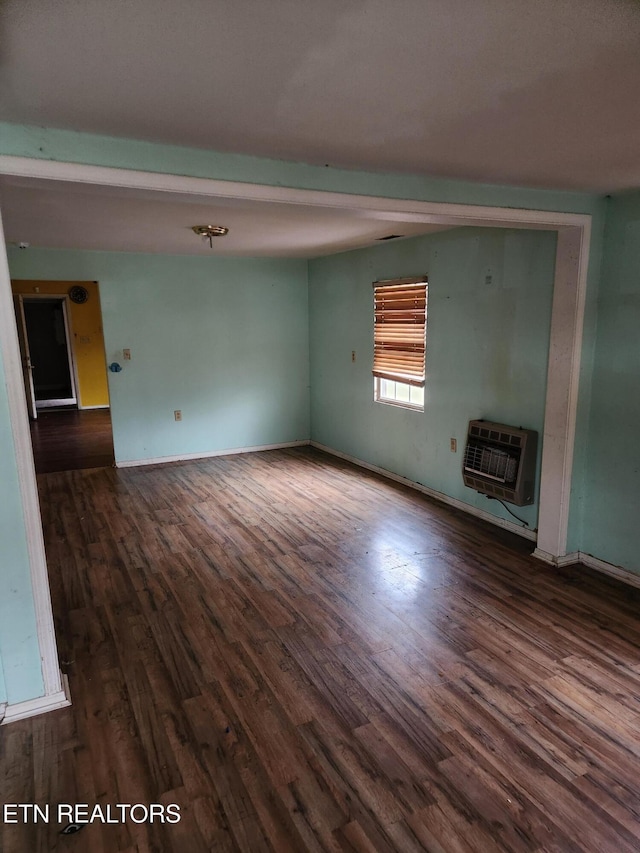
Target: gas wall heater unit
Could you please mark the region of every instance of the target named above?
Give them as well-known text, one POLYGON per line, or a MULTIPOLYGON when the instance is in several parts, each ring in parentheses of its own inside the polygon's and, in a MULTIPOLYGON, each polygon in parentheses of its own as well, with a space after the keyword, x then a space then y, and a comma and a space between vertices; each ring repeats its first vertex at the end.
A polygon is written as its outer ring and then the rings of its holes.
POLYGON ((468 432, 463 464, 463 478, 465 485, 487 495, 521 506, 530 504, 534 502, 537 447, 537 432, 480 420, 469 421, 468 432))

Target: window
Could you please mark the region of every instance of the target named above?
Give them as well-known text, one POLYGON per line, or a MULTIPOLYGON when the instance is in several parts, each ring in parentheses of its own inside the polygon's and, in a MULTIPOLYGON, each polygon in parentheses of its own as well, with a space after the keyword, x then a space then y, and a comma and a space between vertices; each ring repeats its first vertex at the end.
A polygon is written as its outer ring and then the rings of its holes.
POLYGON ((424 410, 427 300, 428 287, 426 277, 422 277, 374 283, 374 400, 408 408, 424 410))

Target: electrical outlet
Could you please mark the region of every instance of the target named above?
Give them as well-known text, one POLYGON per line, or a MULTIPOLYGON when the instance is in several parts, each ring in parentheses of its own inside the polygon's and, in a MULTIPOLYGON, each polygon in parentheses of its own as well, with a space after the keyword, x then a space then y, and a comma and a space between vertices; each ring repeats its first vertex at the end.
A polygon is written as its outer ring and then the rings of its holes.
POLYGON ((450 449, 453 453, 457 452, 457 439, 452 437, 450 440, 450 449))
POLYGON ((181 410, 174 410, 174 417, 175 421, 182 421, 182 414, 181 410))
POLYGON ((131 351, 129 348, 125 348, 124 350, 123 348, 123 359, 126 360, 131 360, 131 351))
POLYGON ((351 354, 351 358, 352 362, 355 362, 356 360, 356 352, 354 349, 351 354))

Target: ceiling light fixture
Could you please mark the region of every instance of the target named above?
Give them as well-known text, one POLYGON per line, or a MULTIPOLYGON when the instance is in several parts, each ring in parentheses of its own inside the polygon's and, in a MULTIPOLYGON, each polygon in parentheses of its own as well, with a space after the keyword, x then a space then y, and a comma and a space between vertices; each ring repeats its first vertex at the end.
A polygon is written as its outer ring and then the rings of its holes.
POLYGON ((192 227, 193 231, 204 239, 209 241, 210 248, 213 248, 213 237, 221 237, 227 235, 229 231, 228 227, 217 225, 197 225, 192 227))

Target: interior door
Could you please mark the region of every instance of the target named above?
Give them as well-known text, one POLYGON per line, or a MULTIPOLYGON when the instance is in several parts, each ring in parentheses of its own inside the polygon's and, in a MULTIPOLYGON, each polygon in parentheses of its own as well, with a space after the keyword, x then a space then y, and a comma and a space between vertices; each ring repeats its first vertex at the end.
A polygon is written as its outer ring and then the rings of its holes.
POLYGON ((36 420, 38 416, 35 395, 35 389, 33 379, 33 367, 29 347, 24 310, 23 295, 14 295, 14 306, 15 310, 19 343, 22 361, 22 368, 25 391, 27 403, 28 413, 31 420, 36 420))

